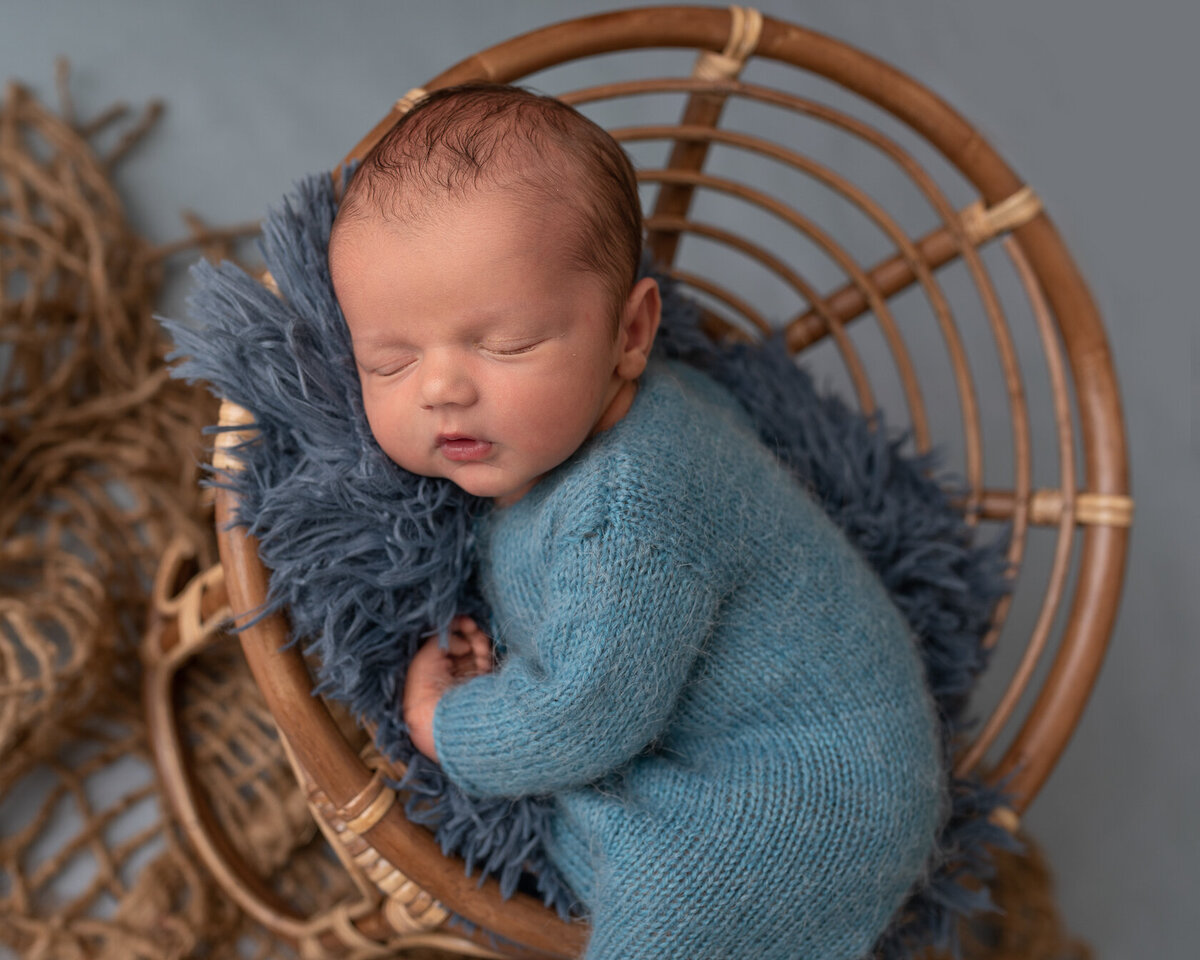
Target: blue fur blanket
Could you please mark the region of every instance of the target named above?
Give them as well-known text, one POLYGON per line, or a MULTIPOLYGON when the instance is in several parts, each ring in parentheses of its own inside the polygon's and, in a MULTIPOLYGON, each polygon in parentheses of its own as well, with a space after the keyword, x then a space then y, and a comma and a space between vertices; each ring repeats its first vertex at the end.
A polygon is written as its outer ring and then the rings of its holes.
MULTIPOLYGON (((234 264, 199 264, 189 306, 192 323, 163 321, 176 342, 174 376, 201 382, 253 412, 261 440, 237 451, 246 469, 210 481, 233 486, 241 501, 239 518, 259 540, 262 559, 271 572, 268 610, 287 608, 295 640, 320 659, 319 693, 341 701, 376 727, 379 750, 408 767, 402 782, 410 815, 433 828, 444 851, 464 856, 469 871, 497 875, 506 894, 527 883, 562 912, 572 899, 541 850, 546 810, 542 800, 476 801, 456 790, 435 764, 413 750, 401 719, 400 700, 407 664, 424 636, 445 630, 456 613, 487 617, 473 580, 472 519, 488 506, 444 480, 409 475, 383 455, 367 427, 348 334, 330 284, 325 248, 337 205, 329 176, 319 173, 300 184, 265 221, 261 250, 281 293, 277 298, 234 264)), ((1007 588, 1003 542, 978 545, 950 503, 946 483, 933 480, 934 458, 907 458, 880 416, 872 423, 832 395, 822 395, 776 341, 760 347, 715 345, 699 330, 697 308, 664 281, 664 316, 656 350, 700 367, 731 390, 752 415, 767 443, 807 486, 872 565, 921 640, 927 676, 942 717, 946 750, 966 725, 966 700, 986 660, 982 642, 993 606, 1007 588)), ((987 822, 1000 797, 975 779, 957 779, 950 786, 954 805, 925 880, 879 945, 881 957, 909 957, 925 943, 948 944, 956 917, 988 906, 986 886, 970 889, 990 875, 989 844, 1006 844, 1008 834, 987 822)))

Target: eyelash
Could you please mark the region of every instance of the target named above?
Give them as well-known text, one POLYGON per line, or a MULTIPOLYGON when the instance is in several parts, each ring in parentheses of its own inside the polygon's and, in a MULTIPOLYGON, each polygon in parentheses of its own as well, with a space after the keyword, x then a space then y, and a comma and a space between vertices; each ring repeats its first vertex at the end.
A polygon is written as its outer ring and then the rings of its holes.
POLYGON ((535 342, 512 349, 500 349, 483 347, 486 351, 494 355, 503 356, 513 356, 529 352, 543 341, 540 340, 535 342))
MULTIPOLYGON (((506 357, 520 355, 531 351, 544 341, 539 340, 523 345, 513 349, 507 349, 489 348, 480 344, 482 349, 493 355, 506 357)), ((396 367, 379 368, 374 371, 375 375, 384 378, 392 377, 404 371, 411 365, 412 360, 396 367)))
POLYGON ((401 373, 409 367, 412 360, 401 365, 393 367, 386 367, 375 370, 374 373, 378 376, 385 378, 391 377, 401 373))

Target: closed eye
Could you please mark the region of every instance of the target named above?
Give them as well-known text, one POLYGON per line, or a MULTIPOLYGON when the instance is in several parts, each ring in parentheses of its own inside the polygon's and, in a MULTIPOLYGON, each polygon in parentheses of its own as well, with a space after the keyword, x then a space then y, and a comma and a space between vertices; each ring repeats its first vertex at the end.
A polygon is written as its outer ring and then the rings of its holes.
POLYGON ((540 339, 511 346, 494 346, 482 345, 483 349, 489 353, 498 356, 514 356, 529 352, 545 341, 540 339))
POLYGON ((405 360, 397 362, 385 364, 375 368, 367 369, 368 373, 377 377, 386 378, 394 376, 407 370, 412 364, 414 360, 405 360))

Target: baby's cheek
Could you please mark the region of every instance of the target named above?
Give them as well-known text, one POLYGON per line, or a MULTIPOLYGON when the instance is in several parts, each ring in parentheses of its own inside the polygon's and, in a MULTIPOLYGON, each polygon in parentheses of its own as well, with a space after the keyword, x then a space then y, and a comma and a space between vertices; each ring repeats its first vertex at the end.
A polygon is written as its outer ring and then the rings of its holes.
POLYGON ((410 469, 404 461, 406 457, 406 447, 398 433, 394 419, 384 405, 377 400, 364 395, 364 407, 371 433, 376 442, 388 457, 406 469, 410 469))
POLYGON ((386 422, 376 407, 369 403, 364 406, 371 433, 375 440, 383 450, 391 455, 391 439, 388 432, 385 428, 386 422))

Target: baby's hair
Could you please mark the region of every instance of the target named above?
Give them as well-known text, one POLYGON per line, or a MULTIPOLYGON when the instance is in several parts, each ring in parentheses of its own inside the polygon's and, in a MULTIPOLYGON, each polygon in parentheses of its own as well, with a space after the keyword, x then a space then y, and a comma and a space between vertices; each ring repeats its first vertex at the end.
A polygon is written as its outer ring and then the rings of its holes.
POLYGON ((547 214, 568 216, 576 239, 569 252, 576 266, 601 277, 615 304, 615 321, 637 277, 642 249, 642 214, 633 167, 619 144, 601 127, 561 101, 510 85, 475 82, 433 91, 403 116, 364 158, 347 187, 338 214, 338 221, 382 215, 408 222, 435 219, 437 200, 459 198, 478 188, 498 187, 529 207, 556 204, 559 210, 547 214))

